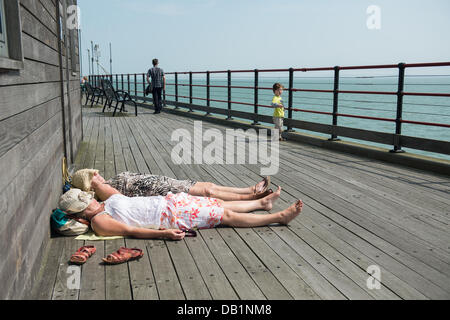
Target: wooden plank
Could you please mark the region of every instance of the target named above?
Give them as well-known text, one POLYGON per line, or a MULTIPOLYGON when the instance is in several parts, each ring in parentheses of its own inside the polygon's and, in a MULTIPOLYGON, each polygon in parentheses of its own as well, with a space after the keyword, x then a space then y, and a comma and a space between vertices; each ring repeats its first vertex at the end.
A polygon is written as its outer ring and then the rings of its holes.
POLYGON ((257 284, 230 249, 216 229, 211 229, 207 230, 203 230, 200 232, 203 240, 214 258, 226 276, 229 282, 241 300, 265 300, 266 297, 257 284))
POLYGON ((138 248, 144 250, 144 257, 137 261, 129 262, 129 269, 131 285, 134 300, 158 300, 159 298, 153 271, 147 251, 146 244, 145 240, 130 239, 126 239, 125 241, 128 248, 138 248))
POLYGON ((130 149, 131 154, 132 154, 135 161, 136 165, 137 172, 142 173, 149 173, 149 170, 145 161, 141 153, 140 149, 139 149, 135 140, 132 128, 130 126, 130 119, 122 119, 122 121, 124 132, 125 135, 128 140, 128 144, 130 149))
POLYGON ((72 282, 70 277, 76 275, 77 272, 81 276, 81 266, 71 265, 69 260, 71 255, 77 251, 83 242, 75 241, 73 237, 66 237, 63 239, 64 243, 64 247, 60 259, 56 282, 54 288, 52 296, 52 300, 78 300, 79 294, 79 289, 73 289, 69 288, 69 284, 76 286, 76 279, 72 282), (70 267, 73 273, 68 273, 70 267), (73 270, 77 270, 74 274, 73 270))
POLYGON ((114 159, 114 148, 112 132, 112 127, 110 118, 105 118, 105 154, 104 165, 105 169, 104 172, 105 176, 104 177, 107 181, 116 175, 116 171, 114 159))
MULTIPOLYGON (((351 230, 351 232, 340 233, 343 235, 353 237, 355 233, 360 234, 360 230, 364 230, 364 234, 363 239, 367 239, 367 243, 359 238, 354 243, 360 251, 366 254, 373 252, 370 256, 378 262, 382 259, 388 258, 389 264, 388 270, 395 274, 398 277, 405 280, 409 284, 430 298, 434 297, 437 298, 445 296, 444 291, 423 277, 429 277, 429 273, 436 275, 436 271, 431 270, 428 268, 420 273, 422 277, 411 271, 419 268, 427 268, 418 261, 411 262, 411 257, 402 253, 397 249, 394 251, 387 246, 383 239, 378 238, 352 222, 349 226, 350 220, 344 220, 343 225, 351 230), (375 245, 379 248, 388 249, 388 252, 392 252, 392 258, 382 252, 373 249, 371 245, 375 245), (413 269, 411 270, 393 262, 394 261, 393 257, 398 260, 401 255, 401 263, 406 263, 413 269)), ((307 203, 314 206, 314 202, 309 200, 302 196, 307 203)), ((327 215, 335 215, 333 211, 328 211, 327 215)), ((280 183, 274 177, 274 183, 280 183)), ((287 178, 285 177, 283 181, 286 185, 287 178)), ((289 189, 289 185, 285 186, 285 190, 289 189)), ((336 235, 336 229, 332 232, 336 235)), ((335 216, 339 219, 339 215, 335 216)), ((444 278, 444 283, 447 283, 444 278)))
POLYGON ((205 283, 213 300, 235 300, 239 298, 229 282, 225 274, 206 245, 203 239, 203 233, 201 232, 202 237, 192 238, 185 238, 185 242, 205 283))
POLYGON ((106 296, 105 279, 105 267, 101 259, 102 257, 106 256, 105 251, 105 241, 86 241, 83 245, 92 245, 96 247, 96 252, 82 267, 82 271, 81 288, 79 296, 79 300, 105 300, 106 296))
POLYGON ((304 169, 298 165, 296 172, 289 172, 290 175, 300 177, 305 181, 309 181, 318 188, 331 192, 338 197, 346 201, 357 210, 364 210, 369 215, 378 220, 385 221, 416 235, 428 242, 438 247, 445 248, 450 241, 450 236, 443 230, 441 231, 433 227, 423 223, 418 223, 410 218, 411 213, 419 213, 424 211, 413 207, 406 207, 398 204, 393 201, 388 201, 385 197, 377 195, 373 193, 366 193, 358 187, 347 182, 341 179, 336 179, 332 176, 326 174, 322 169, 321 173, 313 168, 304 169), (394 211, 395 215, 390 214, 394 211))
POLYGON ((149 240, 147 243, 147 248, 151 263, 159 295, 160 300, 186 300, 176 272, 164 241, 160 240, 149 240))
MULTIPOLYGON (((364 270, 369 266, 373 265, 377 265, 378 262, 364 255, 358 250, 340 239, 323 227, 313 222, 308 216, 303 216, 301 220, 301 225, 305 227, 325 241, 330 245, 336 248, 337 251, 344 255, 357 265, 364 270)), ((427 297, 394 275, 387 269, 382 271, 382 280, 383 284, 394 292, 403 299, 418 300, 427 299, 427 297)), ((298 230, 302 227, 298 224, 290 229, 294 230, 298 230)))
POLYGON ((2 73, 2 76, 0 78, 0 86, 6 86, 28 84, 36 83, 55 82, 60 80, 59 68, 56 66, 50 65, 37 61, 29 60, 24 58, 24 69, 15 72, 11 71, 7 73, 2 73))
POLYGON ((448 206, 427 196, 422 192, 411 186, 397 180, 391 179, 388 181, 378 174, 371 175, 366 172, 360 172, 357 170, 351 170, 345 165, 334 164, 334 162, 328 160, 326 164, 321 159, 315 158, 315 162, 311 161, 311 157, 298 153, 291 155, 289 151, 283 154, 286 159, 286 165, 289 166, 294 163, 301 164, 302 167, 312 167, 338 177, 344 180, 375 192, 384 197, 390 196, 390 198, 399 201, 403 204, 411 203, 417 206, 425 206, 436 215, 446 210, 448 206))
POLYGON ((40 300, 50 300, 52 296, 53 290, 55 284, 58 267, 64 244, 63 237, 55 238, 49 241, 47 250, 44 253, 44 258, 41 267, 37 276, 38 281, 36 281, 32 291, 29 296, 25 296, 25 299, 40 300))
POLYGON ((119 118, 116 118, 116 122, 118 131, 118 136, 121 143, 121 144, 123 155, 127 169, 130 172, 138 172, 137 166, 129 145, 127 137, 124 130, 124 125, 121 117, 117 117, 119 118))
POLYGON ((119 135, 117 127, 117 123, 115 119, 111 119, 111 125, 113 142, 114 156, 116 172, 116 174, 127 171, 124 156, 122 151, 122 147, 120 142, 119 135))
POLYGON ((138 121, 135 119, 131 119, 133 125, 136 142, 140 150, 149 170, 151 174, 162 174, 162 170, 159 167, 152 154, 150 150, 153 150, 153 146, 148 139, 145 139, 141 131, 138 121))
POLYGON ((43 125, 56 114, 61 111, 60 100, 57 98, 32 108, 27 111, 6 119, 0 122, 0 157, 2 156, 28 136, 43 125))
POLYGON ((223 228, 219 228, 218 232, 226 242, 234 254, 263 292, 266 297, 270 300, 289 300, 293 298, 290 294, 259 258, 236 233, 233 229, 223 228))
POLYGON ((99 118, 97 144, 95 154, 95 160, 93 168, 99 170, 100 175, 104 176, 105 174, 105 120, 104 116, 99 118))
MULTIPOLYGON (((203 278, 198 269, 184 241, 167 241, 166 244, 176 271, 187 300, 210 300, 211 296, 203 278)), ((215 276, 211 271, 208 277, 213 277, 215 276)))
MULTIPOLYGON (((22 6, 20 11, 21 17, 21 21, 22 31, 26 33, 34 38, 39 41, 44 43, 51 48, 56 51, 58 50, 58 39, 57 35, 52 32, 48 29, 47 25, 41 23, 41 22, 38 18, 34 16, 26 9, 22 6)), ((43 19, 41 13, 39 18, 43 19)), ((41 10, 40 12, 46 12, 45 10, 41 10)))
POLYGON ((303 279, 298 276, 276 253, 251 229, 242 228, 244 229, 236 229, 236 231, 245 242, 264 264, 274 275, 277 279, 295 300, 316 300, 320 298, 303 279))
MULTIPOLYGON (((130 286, 130 280, 128 266, 126 262, 125 264, 115 265, 105 265, 105 276, 106 282, 105 286, 106 292, 106 300, 132 300, 132 294, 130 286)), ((121 247, 126 245, 123 239, 118 239, 116 240, 111 240, 105 241, 105 256, 118 250, 121 247)))

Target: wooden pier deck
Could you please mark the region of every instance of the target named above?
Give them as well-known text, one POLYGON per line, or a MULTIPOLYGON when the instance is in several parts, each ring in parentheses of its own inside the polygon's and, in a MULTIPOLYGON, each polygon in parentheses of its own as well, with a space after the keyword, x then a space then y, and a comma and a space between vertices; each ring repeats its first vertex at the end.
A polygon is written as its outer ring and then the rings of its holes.
MULTIPOLYGON (((285 208, 299 198, 305 202, 305 208, 301 216, 289 225, 249 229, 220 228, 201 231, 198 238, 187 238, 181 242, 129 239, 84 243, 69 237, 51 238, 35 289, 30 294, 30 298, 59 300, 114 299, 189 299, 244 299, 450 299, 450 179, 447 177, 292 142, 285 142, 280 145, 280 170, 272 179, 273 184, 283 186, 283 193, 274 210, 285 208), (68 258, 83 244, 94 244, 98 252, 81 267, 81 288, 70 290, 67 285, 68 258), (123 246, 144 248, 145 256, 140 260, 116 266, 104 266, 99 259, 123 246), (369 289, 367 267, 377 265, 381 270, 381 289, 369 289)), ((174 165, 170 159, 171 150, 175 143, 170 141, 171 132, 179 127, 193 131, 193 119, 165 113, 155 116, 150 109, 139 109, 139 116, 113 117, 109 114, 103 115, 100 108, 83 107, 84 140, 76 161, 76 168, 97 168, 107 178, 124 171, 159 174, 182 179, 187 178, 227 185, 248 186, 259 180, 259 167, 254 165, 174 165)), ((203 127, 225 130, 224 126, 203 122, 203 127)))

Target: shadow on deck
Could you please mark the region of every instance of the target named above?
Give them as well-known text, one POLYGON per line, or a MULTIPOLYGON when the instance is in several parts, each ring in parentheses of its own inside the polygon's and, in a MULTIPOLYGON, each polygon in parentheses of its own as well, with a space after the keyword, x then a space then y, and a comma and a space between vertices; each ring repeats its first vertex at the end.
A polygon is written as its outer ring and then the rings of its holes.
MULTIPOLYGON (((38 282, 30 297, 36 299, 289 299, 450 299, 450 196, 450 179, 447 177, 291 142, 280 144, 280 170, 272 179, 273 184, 283 186, 283 193, 274 210, 285 208, 300 197, 306 206, 301 216, 289 225, 249 229, 221 228, 201 231, 198 238, 188 238, 180 242, 126 239, 94 242, 76 241, 72 238, 56 237, 51 239, 38 282), (99 259, 123 246, 144 248, 145 256, 140 260, 117 266, 103 266, 99 259), (77 248, 89 244, 95 245, 98 251, 85 265, 69 270, 68 259, 77 248), (378 267, 381 273, 381 289, 370 289, 368 266, 378 267), (74 272, 79 272, 81 280, 80 289, 70 289, 67 284, 74 272)), ((193 119, 164 113, 156 116, 147 109, 140 109, 140 116, 113 117, 101 114, 101 109, 85 107, 84 112, 84 140, 75 163, 76 168, 98 168, 107 179, 123 171, 159 174, 182 179, 191 179, 241 187, 252 185, 260 179, 258 165, 174 165, 169 156, 175 143, 169 139, 174 129, 183 128, 193 132, 193 119)), ((204 122, 203 129, 214 128, 224 131, 226 127, 204 122)))

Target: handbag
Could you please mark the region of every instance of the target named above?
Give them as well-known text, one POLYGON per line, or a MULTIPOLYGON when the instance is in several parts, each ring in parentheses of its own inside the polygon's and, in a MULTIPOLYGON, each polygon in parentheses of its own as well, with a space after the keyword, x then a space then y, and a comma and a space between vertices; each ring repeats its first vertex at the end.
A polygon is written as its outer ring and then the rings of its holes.
POLYGON ((152 83, 150 83, 146 88, 145 92, 145 96, 150 95, 148 94, 152 93, 153 89, 152 83))

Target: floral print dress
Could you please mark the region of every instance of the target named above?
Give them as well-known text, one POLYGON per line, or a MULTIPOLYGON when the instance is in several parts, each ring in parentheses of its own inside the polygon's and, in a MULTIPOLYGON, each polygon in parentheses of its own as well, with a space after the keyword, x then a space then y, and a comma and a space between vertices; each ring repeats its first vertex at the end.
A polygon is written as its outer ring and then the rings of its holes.
POLYGON ((166 197, 167 205, 166 209, 162 211, 160 224, 162 228, 169 229, 178 229, 186 231, 190 230, 214 228, 222 223, 224 213, 224 209, 218 199, 205 197, 198 197, 183 193, 176 193, 178 194, 169 193, 166 197))

